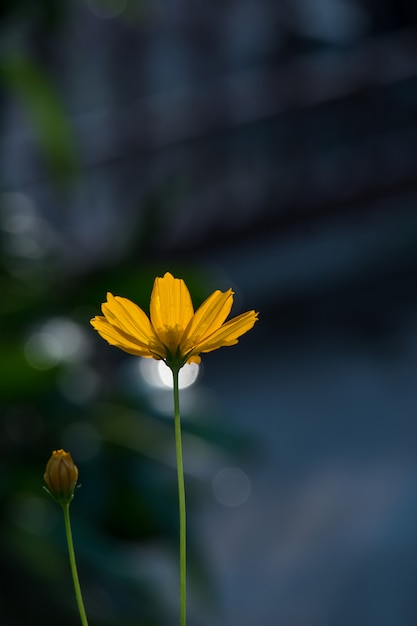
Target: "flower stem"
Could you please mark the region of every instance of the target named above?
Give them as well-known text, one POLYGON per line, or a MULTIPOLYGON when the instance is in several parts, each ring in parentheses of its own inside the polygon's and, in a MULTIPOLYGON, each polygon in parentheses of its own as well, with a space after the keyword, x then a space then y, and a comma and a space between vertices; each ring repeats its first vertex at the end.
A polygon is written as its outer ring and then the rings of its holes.
POLYGON ((177 468, 178 486, 180 535, 179 539, 180 561, 180 626, 186 626, 186 515, 185 492, 183 462, 179 398, 179 368, 173 368, 174 415, 175 429, 175 439, 177 468))
POLYGON ((69 510, 69 503, 62 504, 63 514, 64 512, 65 529, 67 541, 71 571, 72 575, 76 599, 81 620, 82 626, 88 626, 88 623, 84 606, 78 575, 73 543, 69 510))

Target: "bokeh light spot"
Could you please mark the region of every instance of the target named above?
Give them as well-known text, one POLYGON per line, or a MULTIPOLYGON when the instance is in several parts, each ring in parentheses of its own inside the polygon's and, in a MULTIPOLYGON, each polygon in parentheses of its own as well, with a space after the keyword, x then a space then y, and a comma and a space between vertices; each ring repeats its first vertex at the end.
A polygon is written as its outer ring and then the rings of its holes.
MULTIPOLYGON (((152 359, 142 358, 139 364, 140 372, 145 382, 152 387, 167 388, 173 388, 173 380, 172 373, 168 366, 163 361, 152 359)), ((189 387, 195 383, 199 374, 199 364, 191 363, 183 366, 179 373, 179 388, 185 388, 189 387)))
POLYGON ((9 192, 1 194, 0 199, 0 220, 1 228, 5 231, 14 234, 20 234, 29 232, 36 226, 36 214, 34 205, 30 197, 20 192, 9 192))
POLYGON ((91 11, 98 17, 105 19, 111 19, 123 13, 125 9, 127 4, 127 0, 87 0, 87 3, 91 11))
POLYGON ((90 346, 86 333, 80 326, 69 318, 61 317, 55 317, 48 320, 43 327, 43 331, 55 337, 59 343, 62 355, 62 360, 69 362, 76 362, 84 359, 89 354, 90 346))
POLYGON ((33 334, 27 341, 24 347, 25 356, 28 362, 34 369, 43 370, 47 370, 56 366, 60 361, 62 356, 62 352, 59 341, 54 336, 49 333, 43 332, 39 332, 33 334))
POLYGON ((247 475, 240 469, 236 467, 225 467, 216 474, 212 483, 213 492, 216 499, 219 503, 229 507, 235 507, 240 505, 247 501, 250 495, 251 489, 251 484, 247 475))
POLYGON ((50 369, 62 362, 71 363, 76 363, 81 361, 89 354, 90 344, 84 330, 77 324, 68 318, 62 317, 58 317, 50 319, 42 325, 38 332, 34 332, 28 339, 24 347, 25 356, 29 364, 36 369, 45 370, 50 369))

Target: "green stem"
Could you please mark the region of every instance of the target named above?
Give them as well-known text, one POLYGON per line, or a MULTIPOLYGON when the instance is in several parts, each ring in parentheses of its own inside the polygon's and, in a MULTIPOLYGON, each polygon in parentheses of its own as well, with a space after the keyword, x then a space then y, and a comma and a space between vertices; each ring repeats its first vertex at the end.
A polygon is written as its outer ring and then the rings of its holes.
POLYGON ((73 543, 69 510, 69 503, 61 505, 64 513, 65 529, 68 547, 70 564, 76 599, 81 620, 82 626, 88 626, 88 623, 85 611, 78 575, 76 563, 73 543))
POLYGON ((173 375, 174 409, 175 435, 178 485, 179 511, 180 536, 179 540, 180 558, 180 626, 186 626, 186 515, 185 492, 183 462, 179 398, 179 369, 172 369, 173 375))

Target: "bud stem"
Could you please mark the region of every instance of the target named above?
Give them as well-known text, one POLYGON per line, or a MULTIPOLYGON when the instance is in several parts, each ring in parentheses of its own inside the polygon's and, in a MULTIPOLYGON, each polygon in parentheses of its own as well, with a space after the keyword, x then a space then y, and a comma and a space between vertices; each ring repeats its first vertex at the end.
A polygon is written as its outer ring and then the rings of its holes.
POLYGON ((69 508, 69 503, 62 504, 63 513, 64 515, 65 529, 67 541, 71 571, 73 580, 76 600, 81 620, 82 626, 88 626, 88 623, 84 606, 77 569, 72 535, 69 508))

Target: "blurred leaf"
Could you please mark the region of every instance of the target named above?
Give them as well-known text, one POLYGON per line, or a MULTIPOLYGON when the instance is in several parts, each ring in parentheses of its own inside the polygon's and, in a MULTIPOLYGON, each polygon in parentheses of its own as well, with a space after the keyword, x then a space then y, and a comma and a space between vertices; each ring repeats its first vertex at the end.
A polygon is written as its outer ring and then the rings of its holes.
POLYGON ((70 127, 66 115, 50 81, 40 67, 31 59, 20 53, 7 53, 0 60, 0 79, 6 87, 20 97, 31 119, 42 151, 53 176, 61 183, 70 179, 77 173, 77 160, 70 127))

